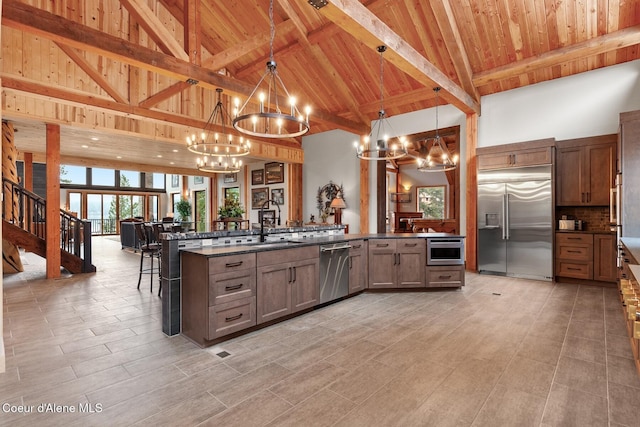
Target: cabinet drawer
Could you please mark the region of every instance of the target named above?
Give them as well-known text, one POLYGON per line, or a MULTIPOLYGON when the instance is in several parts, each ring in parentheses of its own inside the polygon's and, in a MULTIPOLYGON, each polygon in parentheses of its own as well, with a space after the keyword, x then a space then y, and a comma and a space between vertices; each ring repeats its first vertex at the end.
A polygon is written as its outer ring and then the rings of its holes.
POLYGON ((557 246, 557 250, 556 257, 563 259, 581 261, 589 262, 592 258, 592 247, 588 246, 575 246, 571 245, 559 244, 557 246))
POLYGON ((247 254, 241 254, 229 256, 213 257, 209 259, 209 274, 223 273, 231 271, 244 270, 244 269, 255 268, 256 264, 256 253, 249 253, 247 254))
POLYGON ((412 239, 398 239, 396 242, 396 248, 398 252, 405 250, 410 250, 414 249, 419 251, 422 250, 426 250, 426 239, 416 239, 410 238, 412 239))
POLYGON ((284 262, 291 262, 308 259, 319 258, 319 245, 312 245, 310 246, 305 246, 297 247, 294 249, 288 249, 268 250, 257 253, 257 266, 264 266, 276 264, 280 264, 284 262))
POLYGON ((226 273, 209 275, 209 306, 248 297, 255 296, 256 278, 256 269, 248 269, 250 270, 233 271, 226 273))
POLYGON ((209 307, 209 334, 208 339, 212 339, 238 331, 256 325, 255 313, 256 313, 255 301, 255 296, 232 301, 227 303, 219 304, 209 307))
POLYGON ((592 277, 593 262, 575 262, 560 260, 556 260, 556 275, 558 276, 581 279, 590 280, 592 277))
POLYGON ((464 270, 461 268, 452 268, 448 266, 442 267, 436 267, 430 266, 426 268, 426 287, 459 287, 464 285, 464 270))
POLYGON ((351 246, 350 251, 349 249, 350 254, 354 253, 355 252, 360 252, 365 250, 365 244, 364 240, 354 240, 349 242, 351 246))
POLYGON ((556 243, 561 244, 566 244, 570 245, 575 244, 582 244, 593 245, 593 237, 591 234, 575 233, 556 233, 556 243))

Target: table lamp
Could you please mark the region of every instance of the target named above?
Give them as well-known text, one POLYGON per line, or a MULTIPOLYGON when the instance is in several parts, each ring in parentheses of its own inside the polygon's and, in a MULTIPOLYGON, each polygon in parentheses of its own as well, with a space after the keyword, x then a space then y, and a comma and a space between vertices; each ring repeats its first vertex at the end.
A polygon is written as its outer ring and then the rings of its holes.
POLYGON ((334 223, 338 225, 342 224, 341 223, 341 210, 347 207, 344 201, 340 195, 338 195, 331 201, 330 208, 334 208, 335 212, 334 223))

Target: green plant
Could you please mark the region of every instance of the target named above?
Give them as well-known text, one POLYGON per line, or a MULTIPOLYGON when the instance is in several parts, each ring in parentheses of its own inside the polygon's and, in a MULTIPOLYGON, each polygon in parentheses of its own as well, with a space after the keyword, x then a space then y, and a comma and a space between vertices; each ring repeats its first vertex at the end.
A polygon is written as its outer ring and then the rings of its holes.
POLYGON ((191 215, 192 210, 191 203, 186 199, 184 198, 182 199, 176 203, 175 208, 179 215, 180 215, 180 219, 183 221, 187 221, 189 216, 191 215))
POLYGON ((236 197, 229 197, 224 200, 224 204, 218 210, 218 214, 220 218, 240 218, 246 212, 236 197))

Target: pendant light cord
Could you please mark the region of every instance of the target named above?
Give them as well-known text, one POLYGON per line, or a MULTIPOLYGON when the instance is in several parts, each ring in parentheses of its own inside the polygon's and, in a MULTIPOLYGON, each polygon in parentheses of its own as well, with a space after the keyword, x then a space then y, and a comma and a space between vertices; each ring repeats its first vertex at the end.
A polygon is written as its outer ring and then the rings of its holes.
POLYGON ((387 48, 385 46, 381 46, 377 49, 380 53, 380 77, 379 81, 380 95, 380 105, 379 114, 380 118, 384 118, 385 114, 383 102, 383 87, 384 71, 384 67, 383 54, 387 48))
POLYGON ((270 24, 270 61, 273 62, 274 54, 274 49, 273 47, 275 35, 275 25, 273 15, 273 4, 274 4, 273 0, 270 0, 269 14, 270 24))

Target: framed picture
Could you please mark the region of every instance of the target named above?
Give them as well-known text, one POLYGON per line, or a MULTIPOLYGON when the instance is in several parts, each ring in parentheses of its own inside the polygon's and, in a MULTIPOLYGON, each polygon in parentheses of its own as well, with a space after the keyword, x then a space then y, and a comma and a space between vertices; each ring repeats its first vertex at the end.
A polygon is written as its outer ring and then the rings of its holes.
POLYGON ((228 188, 224 188, 224 196, 225 200, 229 198, 232 198, 238 201, 240 200, 240 194, 239 187, 226 187, 228 188))
POLYGON ((275 224, 275 210, 265 210, 259 212, 259 222, 262 223, 264 217, 264 225, 267 226, 274 226, 275 224))
POLYGON ((254 188, 250 191, 252 191, 252 209, 260 209, 264 206, 266 210, 269 206, 269 203, 267 202, 268 198, 268 193, 269 189, 266 187, 262 187, 260 188, 254 188))
POLYGON ((275 203, 276 203, 281 206, 284 205, 284 188, 277 188, 275 189, 271 189, 271 199, 275 201, 275 203))
POLYGON ((273 162, 271 163, 266 163, 265 166, 266 184, 270 184, 283 183, 284 181, 284 164, 277 162, 273 162))
POLYGON ((200 176, 195 176, 194 179, 194 184, 196 185, 205 183, 204 182, 204 177, 200 176))
POLYGON ((174 187, 178 187, 179 185, 179 175, 175 174, 172 174, 171 179, 171 186, 174 187))
POLYGON ((252 170, 251 173, 251 184, 254 185, 260 185, 264 184, 264 171, 263 169, 259 169, 257 170, 252 170))
POLYGON ((227 173, 229 174, 224 174, 223 178, 223 182, 226 183, 233 183, 237 182, 237 173, 227 173))

